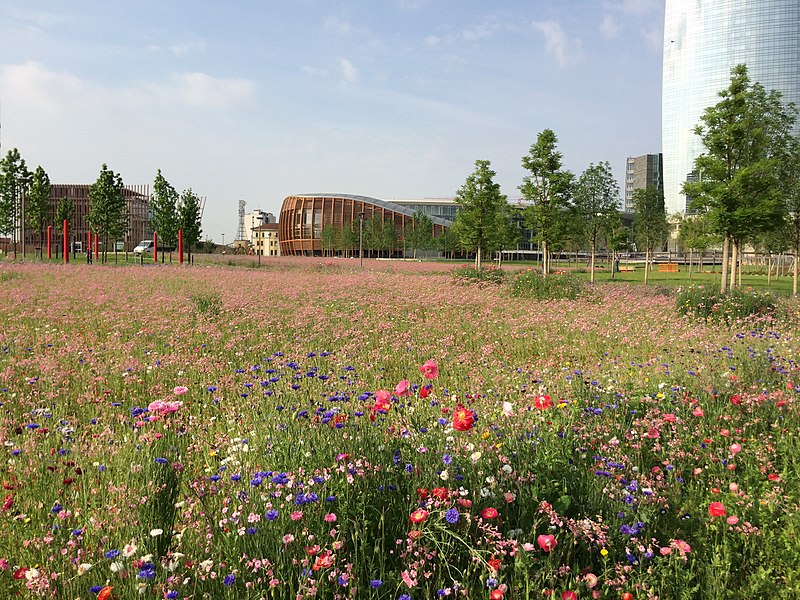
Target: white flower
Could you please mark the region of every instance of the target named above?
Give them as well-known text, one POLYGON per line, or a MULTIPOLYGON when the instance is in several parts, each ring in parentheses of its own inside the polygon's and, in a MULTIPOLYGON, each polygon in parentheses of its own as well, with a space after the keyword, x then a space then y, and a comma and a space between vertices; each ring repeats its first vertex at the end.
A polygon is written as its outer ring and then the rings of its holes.
POLYGON ((449 477, 448 472, 447 470, 443 470, 440 474, 439 476, 441 480, 446 481, 448 478, 449 477))
POLYGON ((482 456, 481 452, 475 452, 470 455, 470 459, 473 463, 477 463, 477 462, 481 457, 482 456))
POLYGON ((111 572, 116 573, 122 571, 124 567, 123 563, 118 561, 115 561, 110 564, 109 568, 110 568, 111 572))
POLYGON ((507 464, 506 464, 504 465, 503 465, 502 469, 506 474, 510 474, 513 470, 513 468, 511 465, 507 464))
POLYGON ((84 574, 92 569, 93 565, 88 563, 80 563, 77 569, 77 572, 79 576, 84 574))
POLYGON ((150 530, 150 536, 153 537, 157 537, 163 534, 163 529, 157 528, 150 530))

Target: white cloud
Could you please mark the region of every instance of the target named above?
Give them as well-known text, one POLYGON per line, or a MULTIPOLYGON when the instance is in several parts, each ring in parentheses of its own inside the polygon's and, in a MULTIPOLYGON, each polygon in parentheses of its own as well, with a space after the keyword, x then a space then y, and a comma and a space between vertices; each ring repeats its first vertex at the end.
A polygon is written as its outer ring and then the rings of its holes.
POLYGON ((615 18, 611 15, 605 15, 600 26, 600 30, 604 38, 608 39, 612 39, 617 37, 622 28, 621 24, 617 22, 615 18))
POLYGON ((559 65, 563 67, 582 60, 583 56, 582 45, 579 39, 570 40, 559 23, 555 21, 535 21, 531 24, 533 28, 543 34, 545 41, 545 45, 547 52, 555 57, 559 65))
POLYGON ((176 56, 183 56, 187 54, 200 51, 204 51, 206 47, 205 41, 198 39, 175 44, 171 45, 169 48, 172 53, 176 56))
POLYGON ((310 66, 305 66, 300 70, 306 75, 312 77, 323 77, 329 75, 327 70, 314 67, 310 66))
MULTIPOLYGON (((90 86, 78 78, 70 74, 56 72, 49 70, 41 64, 33 61, 29 61, 18 65, 6 65, 0 66, 0 89, 4 90, 6 97, 12 97, 20 106, 49 113, 64 113, 66 108, 72 103, 78 102, 87 97, 90 86)), ((96 94, 88 97, 96 98, 96 94)))
POLYGON ((357 68, 353 65, 351 61, 347 59, 340 59, 340 67, 342 71, 343 77, 349 82, 356 82, 359 76, 357 68))
POLYGON ((353 30, 349 22, 342 21, 335 16, 329 16, 325 18, 324 24, 324 28, 342 35, 348 35, 353 30))
POLYGON ((176 75, 173 79, 175 91, 180 99, 188 105, 211 108, 227 108, 231 106, 249 102, 254 98, 256 87, 253 81, 240 78, 231 79, 215 78, 203 73, 195 72, 176 75))
POLYGON ((430 46, 434 46, 439 44, 442 40, 443 39, 438 36, 434 35, 429 35, 425 37, 425 43, 430 46))
POLYGON ((659 10, 663 5, 663 0, 604 0, 602 5, 604 9, 619 11, 628 14, 641 16, 659 10))
POLYGON ((655 28, 653 29, 644 31, 643 35, 650 49, 655 52, 662 52, 664 43, 663 29, 659 28, 655 28))

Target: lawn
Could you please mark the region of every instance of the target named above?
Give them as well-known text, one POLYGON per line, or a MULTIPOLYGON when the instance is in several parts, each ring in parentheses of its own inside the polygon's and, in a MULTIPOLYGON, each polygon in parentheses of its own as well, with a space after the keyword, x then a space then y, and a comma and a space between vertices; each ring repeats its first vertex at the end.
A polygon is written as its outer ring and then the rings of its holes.
POLYGON ((365 261, 334 259, 264 259, 259 269, 253 257, 231 257, 222 264, 123 266, 0 263, 0 438, 3 442, 3 508, 0 514, 0 598, 362 598, 416 600, 435 598, 796 598, 800 593, 798 413, 800 303, 782 297, 777 316, 717 326, 677 314, 675 291, 655 273, 653 286, 600 282, 576 300, 540 302, 511 297, 508 286, 456 284, 450 264, 365 261))

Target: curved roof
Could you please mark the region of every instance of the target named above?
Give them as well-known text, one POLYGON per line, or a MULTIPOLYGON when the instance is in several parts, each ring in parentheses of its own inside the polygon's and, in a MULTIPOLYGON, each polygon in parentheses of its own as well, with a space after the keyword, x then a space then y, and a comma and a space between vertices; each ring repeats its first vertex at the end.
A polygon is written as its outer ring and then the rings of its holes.
MULTIPOLYGON (((414 217, 417 211, 398 204, 374 198, 359 195, 335 193, 319 193, 315 194, 292 194, 291 197, 306 198, 335 198, 346 199, 366 203, 410 217, 414 217)), ((437 217, 427 217, 435 224, 446 227, 450 227, 454 224, 451 221, 437 217)))

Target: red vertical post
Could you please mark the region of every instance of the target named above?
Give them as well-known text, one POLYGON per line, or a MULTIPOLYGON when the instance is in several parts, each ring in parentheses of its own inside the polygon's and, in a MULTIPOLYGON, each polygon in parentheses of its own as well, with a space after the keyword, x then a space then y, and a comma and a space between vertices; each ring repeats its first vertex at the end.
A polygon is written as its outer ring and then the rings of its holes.
POLYGON ((92 234, 90 230, 88 230, 87 233, 86 251, 89 258, 91 258, 92 250, 92 234))
POLYGON ((154 263, 158 263, 157 254, 158 247, 157 244, 157 232, 153 232, 153 251, 154 263))
POLYGON ((69 262, 68 235, 68 221, 64 219, 63 224, 63 260, 65 264, 69 262))
POLYGON ((94 259, 96 262, 99 258, 99 236, 96 232, 94 235, 94 259))
POLYGON ((48 226, 47 229, 47 249, 48 259, 52 259, 52 226, 48 226))
POLYGON ((178 256, 179 264, 183 264, 183 242, 182 229, 178 229, 178 256))

